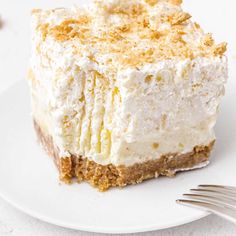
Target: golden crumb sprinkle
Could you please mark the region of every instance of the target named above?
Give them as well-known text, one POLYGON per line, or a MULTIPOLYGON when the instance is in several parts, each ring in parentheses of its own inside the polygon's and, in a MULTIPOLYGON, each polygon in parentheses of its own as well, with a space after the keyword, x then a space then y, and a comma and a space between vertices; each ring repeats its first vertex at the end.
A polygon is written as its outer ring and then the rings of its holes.
POLYGON ((145 0, 146 3, 152 6, 156 5, 158 1, 159 0, 145 0))
POLYGON ((153 31, 155 30, 151 31, 150 36, 151 39, 153 40, 157 40, 163 35, 158 31, 153 31))
POLYGON ((82 16, 77 19, 69 19, 65 20, 59 25, 57 25, 53 27, 49 30, 47 30, 48 34, 49 34, 59 41, 64 41, 69 40, 74 38, 85 39, 85 33, 90 29, 81 27, 87 25, 89 22, 89 18, 86 16, 82 16))
POLYGON ((170 14, 169 21, 170 21, 172 25, 179 25, 184 23, 191 18, 191 15, 187 13, 183 12, 177 12, 173 13, 171 16, 170 14))
POLYGON ((130 31, 130 28, 131 26, 127 24, 120 26, 117 27, 117 30, 123 33, 130 31))
POLYGON ((159 143, 153 143, 152 147, 155 149, 158 149, 159 145, 159 143))
POLYGON ((224 56, 222 55, 226 52, 227 48, 227 43, 223 42, 224 43, 221 43, 217 45, 216 44, 213 48, 213 55, 216 56, 224 56))
POLYGON ((182 4, 182 0, 169 0, 170 2, 171 3, 175 5, 181 5, 182 4))
POLYGON ((128 15, 130 17, 134 17, 138 15, 141 15, 145 10, 143 5, 141 4, 132 4, 128 5, 124 4, 126 5, 116 5, 108 8, 105 6, 104 5, 104 9, 107 13, 112 14, 119 14, 128 15))
POLYGON ((204 38, 203 39, 203 43, 204 45, 209 47, 213 46, 214 43, 214 39, 212 38, 212 34, 208 34, 210 33, 206 34, 204 38))
POLYGON ((49 25, 47 22, 46 24, 42 24, 37 27, 37 29, 41 32, 42 38, 44 41, 46 38, 48 33, 49 25))
MULTIPOLYGON (((131 1, 123 0, 112 0, 110 1, 96 0, 92 10, 83 11, 78 8, 73 15, 69 9, 65 9, 50 11, 32 10, 41 20, 36 29, 41 35, 43 42, 48 38, 56 41, 70 44, 78 52, 82 55, 89 50, 96 52, 97 55, 105 55, 111 66, 113 62, 118 63, 122 67, 134 66, 135 67, 142 66, 147 63, 155 63, 161 60, 166 60, 175 58, 182 59, 193 59, 199 57, 222 56, 226 50, 226 42, 216 45, 211 34, 205 34, 199 25, 190 21, 191 15, 183 11, 179 6, 182 0, 135 0, 131 1), (51 20, 55 14, 56 21, 51 20)), ((99 62, 99 58, 94 56, 93 61, 99 62)))
MULTIPOLYGON (((157 4, 159 2, 161 2, 161 0, 145 0, 145 2, 151 6, 153 6, 157 4)), ((182 4, 182 0, 163 0, 170 3, 174 5, 181 5, 182 4)))
POLYGON ((31 12, 32 16, 33 14, 37 14, 43 11, 40 9, 32 9, 31 12))
POLYGON ((195 28, 198 29, 200 29, 200 25, 197 23, 195 22, 193 23, 195 28))

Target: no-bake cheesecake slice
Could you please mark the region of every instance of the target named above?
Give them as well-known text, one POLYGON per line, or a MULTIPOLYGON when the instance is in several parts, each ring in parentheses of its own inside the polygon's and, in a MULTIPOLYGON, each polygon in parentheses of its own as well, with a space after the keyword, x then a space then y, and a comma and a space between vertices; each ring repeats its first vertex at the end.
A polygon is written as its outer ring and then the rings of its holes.
POLYGON ((31 66, 28 78, 31 92, 33 118, 38 138, 49 155, 53 157, 59 170, 61 181, 70 182, 74 177, 79 181, 86 181, 103 191, 112 186, 121 186, 138 183, 161 175, 172 176, 177 172, 202 167, 208 164, 210 154, 215 138, 214 130, 220 101, 224 93, 224 85, 227 79, 227 60, 224 54, 226 50, 226 43, 216 44, 210 34, 205 34, 198 24, 191 21, 191 16, 180 8, 181 0, 98 0, 83 8, 44 10, 34 10, 32 14, 32 51, 31 66))

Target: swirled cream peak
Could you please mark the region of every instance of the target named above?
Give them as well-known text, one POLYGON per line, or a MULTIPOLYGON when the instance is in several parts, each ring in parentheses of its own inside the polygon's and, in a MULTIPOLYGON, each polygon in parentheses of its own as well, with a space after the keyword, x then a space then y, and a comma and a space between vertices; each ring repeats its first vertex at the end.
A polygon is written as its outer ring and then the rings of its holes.
POLYGON ((177 58, 181 59, 203 57, 222 56, 226 49, 226 43, 216 44, 210 34, 205 34, 198 24, 191 22, 191 15, 182 10, 180 4, 181 0, 135 0, 131 1, 127 0, 95 0, 91 5, 82 9, 78 8, 68 9, 59 9, 44 11, 34 10, 33 13, 36 24, 34 25, 41 34, 43 40, 50 38, 60 42, 69 42, 82 54, 90 53, 95 61, 99 61, 101 57, 107 56, 106 64, 117 67, 141 66, 147 63, 154 63, 161 60, 177 58))

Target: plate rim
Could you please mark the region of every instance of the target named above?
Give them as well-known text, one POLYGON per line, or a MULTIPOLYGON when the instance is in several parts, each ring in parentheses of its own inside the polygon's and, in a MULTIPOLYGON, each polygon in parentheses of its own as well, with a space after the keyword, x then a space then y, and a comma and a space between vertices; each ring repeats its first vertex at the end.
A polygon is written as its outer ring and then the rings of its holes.
POLYGON ((212 214, 211 213, 206 211, 199 211, 199 215, 190 219, 189 218, 185 220, 183 219, 179 221, 178 220, 172 224, 164 224, 161 226, 157 226, 153 225, 142 227, 133 227, 125 229, 115 228, 109 228, 99 227, 95 226, 94 228, 88 227, 90 226, 85 226, 61 222, 60 220, 53 219, 50 217, 45 216, 37 213, 32 210, 29 209, 25 206, 21 206, 8 197, 0 190, 0 198, 2 199, 12 206, 16 209, 26 214, 27 215, 44 222, 61 227, 69 229, 81 231, 94 233, 115 234, 122 234, 141 233, 162 230, 167 229, 183 225, 199 220, 208 216, 212 214))

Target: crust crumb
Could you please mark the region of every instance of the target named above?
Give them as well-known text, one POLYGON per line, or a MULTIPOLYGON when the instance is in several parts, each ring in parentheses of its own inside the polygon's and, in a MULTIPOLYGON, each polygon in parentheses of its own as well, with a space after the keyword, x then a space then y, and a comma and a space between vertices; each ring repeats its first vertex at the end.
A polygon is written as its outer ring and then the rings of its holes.
POLYGON ((72 174, 72 160, 69 158, 61 158, 59 167, 59 170, 61 174, 60 175, 60 180, 66 183, 71 183, 71 178, 73 177, 72 174))

